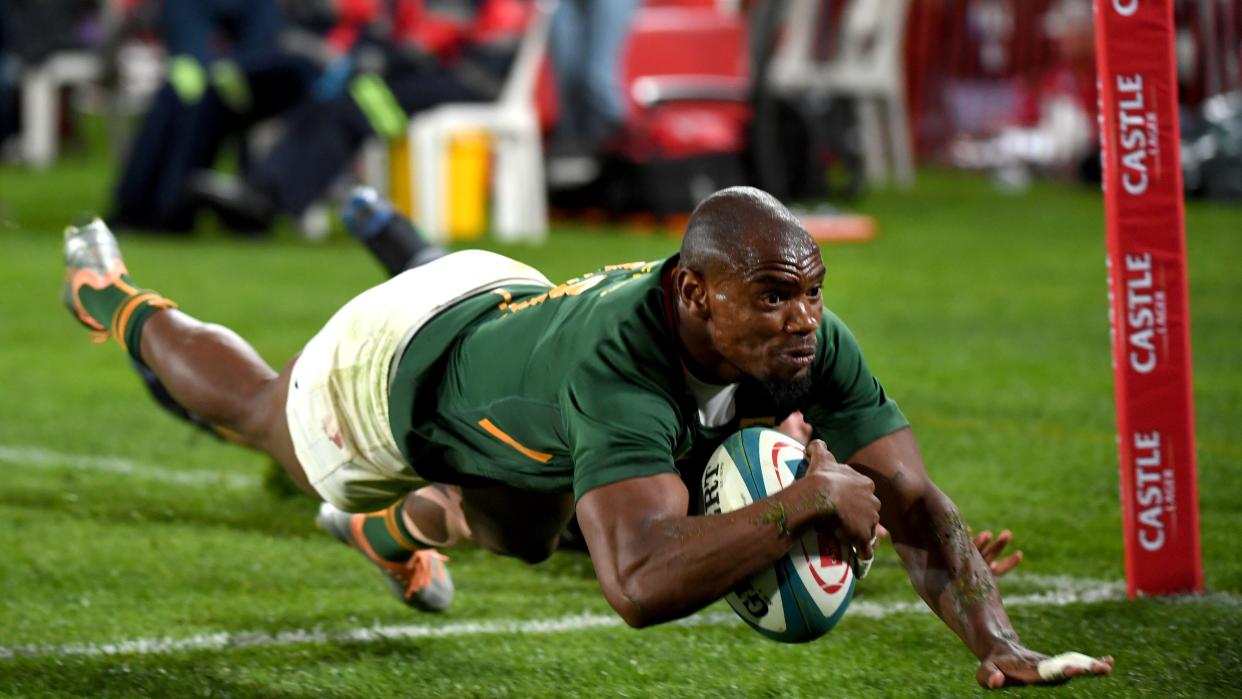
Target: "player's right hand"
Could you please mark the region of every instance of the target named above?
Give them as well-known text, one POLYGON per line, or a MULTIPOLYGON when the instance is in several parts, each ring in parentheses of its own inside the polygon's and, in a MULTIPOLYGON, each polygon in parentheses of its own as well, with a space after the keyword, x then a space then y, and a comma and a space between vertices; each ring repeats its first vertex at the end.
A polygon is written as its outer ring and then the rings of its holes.
POLYGON ((1061 683, 1080 676, 1095 676, 1108 674, 1113 670, 1114 660, 1112 656, 1093 657, 1076 652, 1064 653, 1051 657, 1017 646, 990 654, 982 660, 976 671, 976 678, 980 686, 989 689, 1020 685, 1061 683))
POLYGON ((852 546, 860 558, 870 558, 874 555, 873 548, 875 529, 879 522, 880 501, 874 494, 874 482, 846 464, 838 463, 822 440, 812 440, 808 446, 805 454, 809 462, 806 478, 817 480, 819 484, 817 496, 825 499, 831 511, 824 525, 838 528, 838 537, 852 546))

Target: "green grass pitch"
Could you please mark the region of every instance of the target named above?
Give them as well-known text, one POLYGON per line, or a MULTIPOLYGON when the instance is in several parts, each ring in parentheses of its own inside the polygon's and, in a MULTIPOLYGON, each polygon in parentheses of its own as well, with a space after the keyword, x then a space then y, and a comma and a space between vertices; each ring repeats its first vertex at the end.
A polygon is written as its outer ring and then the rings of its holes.
MULTIPOLYGON (((152 407, 116 345, 94 346, 60 306, 60 228, 81 210, 103 207, 111 177, 108 162, 72 157, 46 173, 0 170, 0 696, 350 697, 400 696, 951 697, 976 694, 973 657, 917 600, 891 550, 884 550, 850 611, 830 636, 805 646, 780 646, 749 630, 719 603, 686 622, 637 631, 620 626, 600 595, 586 557, 565 553, 533 568, 468 549, 450 552, 459 598, 443 616, 421 616, 394 602, 371 567, 312 526, 313 502, 265 489, 266 459, 209 440, 152 407)), ((1241 318, 1242 208, 1191 203, 1187 212, 1204 564, 1209 595, 1193 599, 1127 601, 1119 590, 1123 575, 1100 196, 1089 189, 1041 185, 1022 195, 1002 196, 974 177, 925 171, 914 192, 874 192, 858 208, 879 220, 882 236, 867 244, 826 247, 828 304, 852 326, 877 373, 911 418, 931 472, 976 528, 1012 527, 1028 560, 1001 585, 1020 635, 1034 649, 1116 655, 1113 676, 1012 695, 1242 696, 1242 426, 1241 318)), ((274 363, 283 363, 341 303, 382 276, 363 250, 339 234, 316 246, 284 233, 260 243, 211 233, 191 239, 132 237, 122 240, 132 274, 197 316, 234 327, 274 363)), ((546 246, 503 248, 561 280, 606 263, 666 256, 677 247, 674 238, 557 229, 546 246)))

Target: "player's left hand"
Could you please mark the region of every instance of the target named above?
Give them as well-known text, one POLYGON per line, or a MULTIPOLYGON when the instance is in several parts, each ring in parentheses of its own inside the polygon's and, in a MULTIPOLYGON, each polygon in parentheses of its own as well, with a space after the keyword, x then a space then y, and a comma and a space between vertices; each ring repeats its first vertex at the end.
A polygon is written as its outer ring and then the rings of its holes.
POLYGON ((1002 576, 1017 566, 1022 560, 1024 555, 1022 551, 1018 550, 1006 557, 999 558, 1012 538, 1012 534, 1007 528, 994 537, 991 531, 986 530, 975 536, 973 542, 995 577, 1002 576))
POLYGON ((1112 655, 1096 658, 1075 652, 1064 653, 1051 657, 1019 647, 993 653, 981 662, 976 673, 977 682, 984 688, 995 689, 1005 686, 1060 683, 1079 676, 1104 675, 1111 672, 1114 661, 1112 655))

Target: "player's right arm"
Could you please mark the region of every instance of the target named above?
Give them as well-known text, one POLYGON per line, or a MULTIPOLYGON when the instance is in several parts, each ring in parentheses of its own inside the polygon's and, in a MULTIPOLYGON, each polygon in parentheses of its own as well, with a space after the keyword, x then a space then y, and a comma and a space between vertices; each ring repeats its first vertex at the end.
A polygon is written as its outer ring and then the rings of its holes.
POLYGON ((818 440, 807 451, 812 464, 807 475, 787 488, 737 511, 708 516, 687 516, 689 493, 678 475, 667 473, 626 479, 589 490, 578 500, 577 514, 603 593, 613 608, 630 626, 641 627, 684 617, 717 600, 747 578, 781 558, 808 527, 819 525, 840 529, 840 536, 865 556, 871 556, 871 539, 878 520, 879 503, 871 480, 837 461, 818 440))

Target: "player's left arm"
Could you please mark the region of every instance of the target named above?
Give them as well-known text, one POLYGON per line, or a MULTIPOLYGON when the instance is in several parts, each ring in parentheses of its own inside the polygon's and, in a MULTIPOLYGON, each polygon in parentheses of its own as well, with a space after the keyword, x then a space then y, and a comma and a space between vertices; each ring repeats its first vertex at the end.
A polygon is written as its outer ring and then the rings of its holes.
POLYGON ((932 610, 964 641, 980 660, 975 679, 986 688, 1060 681, 1081 675, 1110 673, 1114 659, 1109 656, 1094 658, 1077 653, 1067 653, 1051 657, 1029 650, 1022 644, 1005 611, 991 571, 971 539, 968 529, 954 503, 929 479, 912 432, 907 426, 876 440, 858 450, 846 463, 875 481, 875 491, 881 502, 881 523, 891 531, 893 543, 907 569, 912 584, 932 610))

